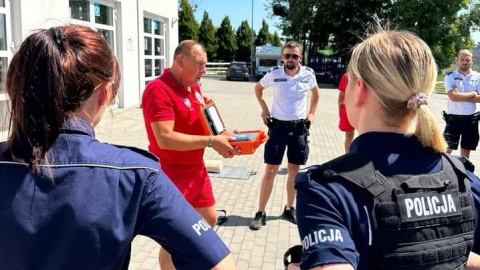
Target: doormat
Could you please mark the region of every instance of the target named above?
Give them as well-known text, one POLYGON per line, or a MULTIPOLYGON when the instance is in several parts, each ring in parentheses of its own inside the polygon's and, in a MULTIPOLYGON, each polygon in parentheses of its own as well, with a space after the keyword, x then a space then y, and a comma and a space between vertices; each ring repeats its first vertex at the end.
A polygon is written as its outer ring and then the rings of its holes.
POLYGON ((217 222, 214 228, 215 231, 217 231, 219 227, 220 226, 226 222, 228 221, 228 216, 227 218, 226 211, 224 210, 217 210, 217 222))
POLYGON ((221 173, 215 173, 209 172, 209 176, 213 178, 224 178, 237 179, 244 180, 248 179, 251 175, 255 175, 257 173, 252 170, 254 169, 243 167, 232 167, 224 166, 220 172, 221 173))

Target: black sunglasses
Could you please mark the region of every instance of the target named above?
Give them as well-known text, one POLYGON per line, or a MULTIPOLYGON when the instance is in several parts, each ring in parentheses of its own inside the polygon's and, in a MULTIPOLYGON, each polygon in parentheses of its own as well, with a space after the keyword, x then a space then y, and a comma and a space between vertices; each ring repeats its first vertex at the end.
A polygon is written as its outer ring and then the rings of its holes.
POLYGON ((296 54, 292 54, 286 53, 288 54, 283 54, 283 55, 285 59, 289 59, 290 57, 294 60, 298 60, 300 56, 296 54))

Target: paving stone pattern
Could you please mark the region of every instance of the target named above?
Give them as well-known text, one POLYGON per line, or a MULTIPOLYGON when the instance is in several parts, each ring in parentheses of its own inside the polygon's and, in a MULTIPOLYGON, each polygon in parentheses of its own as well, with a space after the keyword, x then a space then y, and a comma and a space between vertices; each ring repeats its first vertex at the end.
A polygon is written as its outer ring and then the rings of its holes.
MULTIPOLYGON (((267 225, 258 231, 251 231, 248 226, 258 207, 258 195, 264 170, 263 155, 263 145, 253 155, 237 156, 231 159, 224 159, 211 149, 206 150, 205 159, 223 160, 225 166, 250 168, 257 173, 246 180, 219 178, 212 178, 212 181, 218 209, 225 209, 229 220, 216 231, 231 250, 239 270, 260 270, 283 269, 283 254, 290 246, 301 243, 295 225, 279 218, 286 200, 285 184, 286 180, 286 159, 284 159, 274 185, 273 191, 267 206, 267 225)), ((254 82, 227 81, 223 78, 202 78, 203 93, 214 100, 225 124, 230 129, 249 130, 256 129, 267 130, 260 118, 260 108, 254 94, 254 82)), ((310 140, 310 154, 307 165, 319 164, 343 154, 343 133, 338 130, 338 110, 337 106, 338 90, 326 85, 321 85, 320 100, 316 116, 316 121, 312 124, 310 140)), ((96 130, 97 137, 100 141, 135 146, 147 150, 148 142, 144 126, 141 108, 137 106, 124 109, 117 109, 106 113, 104 118, 96 130)), ((147 238, 139 236, 133 240, 130 270, 142 270, 159 269, 157 258, 159 245, 147 238)), ((444 124, 440 113, 446 106, 446 95, 434 94, 428 104, 443 130, 444 124)), ((478 152, 472 152, 471 159, 479 169, 480 160, 478 152)), ((267 104, 272 105, 272 92, 267 88, 264 92, 267 104)))

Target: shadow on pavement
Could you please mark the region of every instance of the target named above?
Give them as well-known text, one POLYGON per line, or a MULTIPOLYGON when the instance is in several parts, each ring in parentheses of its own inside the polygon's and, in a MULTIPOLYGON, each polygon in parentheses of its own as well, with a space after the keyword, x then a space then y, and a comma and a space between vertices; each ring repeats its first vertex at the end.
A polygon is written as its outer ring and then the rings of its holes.
MULTIPOLYGON (((222 224, 221 225, 221 226, 232 227, 245 226, 249 226, 251 221, 254 219, 253 215, 250 217, 246 217, 235 215, 228 215, 228 212, 227 214, 227 221, 222 224)), ((266 222, 268 227, 268 222, 281 219, 280 216, 268 216, 267 214, 267 218, 266 222)))

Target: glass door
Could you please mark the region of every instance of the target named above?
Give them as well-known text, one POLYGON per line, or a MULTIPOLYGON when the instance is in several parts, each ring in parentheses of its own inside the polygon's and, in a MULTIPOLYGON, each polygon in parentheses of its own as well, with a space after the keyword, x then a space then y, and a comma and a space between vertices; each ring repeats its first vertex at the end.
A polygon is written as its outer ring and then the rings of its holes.
POLYGON ((8 102, 8 98, 6 92, 6 83, 5 81, 9 62, 10 62, 12 55, 13 46, 11 32, 11 21, 10 0, 0 0, 0 140, 6 139, 6 135, 8 126, 8 120, 7 118, 9 114, 8 102))

